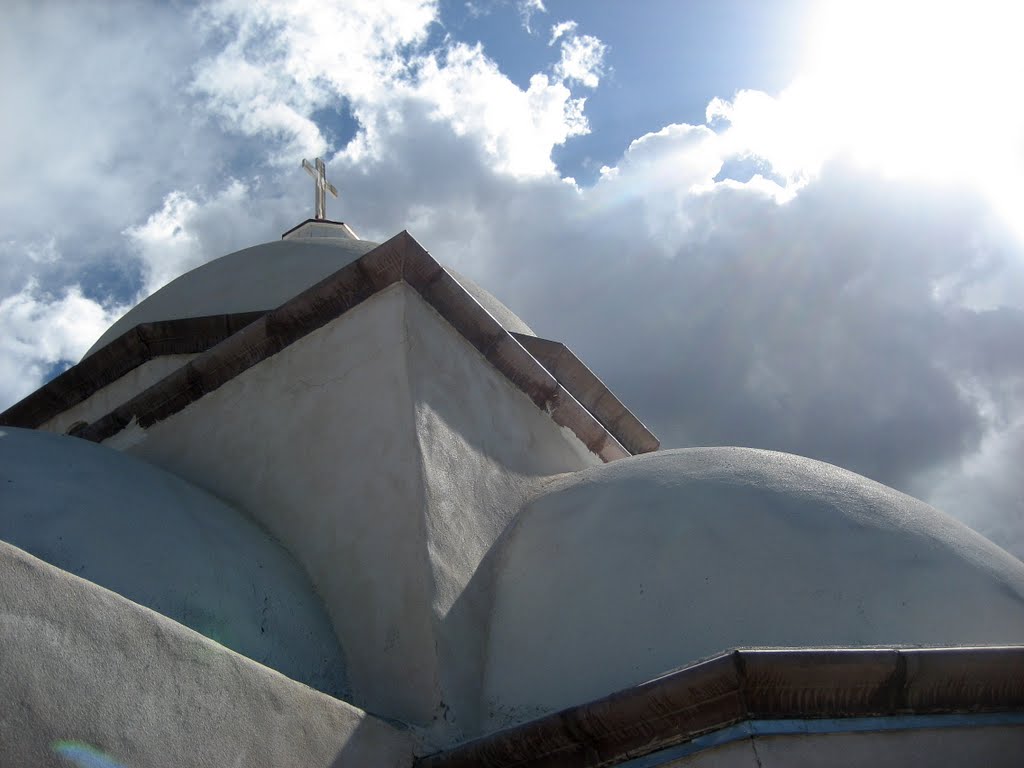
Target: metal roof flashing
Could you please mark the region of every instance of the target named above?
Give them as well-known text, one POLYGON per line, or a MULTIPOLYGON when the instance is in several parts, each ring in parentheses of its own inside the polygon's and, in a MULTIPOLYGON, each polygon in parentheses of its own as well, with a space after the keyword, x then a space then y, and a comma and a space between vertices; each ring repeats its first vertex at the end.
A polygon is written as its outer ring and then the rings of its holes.
POLYGON ((282 234, 281 240, 325 238, 360 239, 351 227, 342 222, 316 219, 308 219, 282 234))

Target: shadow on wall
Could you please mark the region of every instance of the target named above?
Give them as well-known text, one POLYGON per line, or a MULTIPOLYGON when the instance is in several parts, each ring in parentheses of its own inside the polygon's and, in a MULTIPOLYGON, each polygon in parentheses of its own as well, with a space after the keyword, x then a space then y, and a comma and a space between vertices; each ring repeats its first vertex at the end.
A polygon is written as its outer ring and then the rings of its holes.
POLYGON ((151 609, 243 655, 336 698, 350 699, 345 658, 319 596, 296 559, 250 517, 196 486, 140 460, 80 439, 31 430, 7 428, 0 430, 0 539, 57 567, 151 609))
MULTIPOLYGON (((514 535, 522 517, 516 515, 487 551, 467 584, 450 608, 443 621, 449 635, 460 636, 473 632, 477 638, 477 643, 461 648, 463 655, 459 664, 444 663, 441 668, 449 701, 442 703, 445 715, 458 730, 460 740, 476 738, 490 731, 483 726, 492 720, 494 714, 487 711, 484 686, 489 646, 489 638, 496 595, 496 584, 507 540, 514 535)), ((527 507, 532 499, 542 495, 547 484, 542 481, 532 489, 522 507, 527 507)), ((537 715, 546 713, 538 710, 537 715)))

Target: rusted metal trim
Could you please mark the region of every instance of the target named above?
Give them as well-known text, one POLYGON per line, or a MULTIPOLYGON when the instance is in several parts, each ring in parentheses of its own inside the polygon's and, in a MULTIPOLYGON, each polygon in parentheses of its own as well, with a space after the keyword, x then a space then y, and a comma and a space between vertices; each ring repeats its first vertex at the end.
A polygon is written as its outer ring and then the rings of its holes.
POLYGON ((659 448, 660 442, 653 434, 566 345, 558 342, 513 332, 512 336, 556 378, 560 384, 610 432, 624 448, 634 455, 654 451, 659 448))
MULTIPOLYGON (((254 365, 276 353, 398 281, 403 281, 417 292, 515 386, 529 396, 538 407, 549 412, 556 423, 570 428, 591 451, 607 462, 630 455, 628 450, 511 334, 507 331, 405 230, 273 310, 258 314, 254 320, 236 333, 207 348, 188 363, 79 432, 78 436, 97 442, 105 441, 133 422, 144 428, 171 416, 254 365)), ((92 357, 106 354, 107 347, 92 357)))
POLYGON ((1024 712, 1024 646, 876 649, 737 649, 637 686, 417 760, 414 768, 602 768, 688 742, 703 735, 749 720, 844 718, 960 713, 1024 712))
POLYGON ((166 355, 200 353, 231 336, 263 315, 263 311, 178 319, 139 324, 69 369, 0 414, 0 425, 34 429, 79 403, 151 359, 166 355))

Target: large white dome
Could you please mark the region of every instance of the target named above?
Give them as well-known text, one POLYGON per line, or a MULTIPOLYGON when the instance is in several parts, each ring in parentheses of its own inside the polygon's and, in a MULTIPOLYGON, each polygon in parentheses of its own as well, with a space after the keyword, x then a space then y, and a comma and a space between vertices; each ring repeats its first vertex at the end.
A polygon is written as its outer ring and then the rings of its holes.
MULTIPOLYGON (((272 310, 376 247, 375 242, 340 237, 317 237, 280 240, 253 246, 210 261, 178 277, 139 303, 107 329, 86 353, 86 358, 139 324, 178 319, 272 310)), ((507 307, 475 283, 449 270, 474 298, 508 330, 533 335, 531 329, 507 307)))
POLYGON ((0 538, 43 560, 152 609, 294 679, 340 698, 347 694, 347 676, 342 653, 322 603, 300 566, 277 542, 243 514, 184 480, 122 453, 72 437, 5 427, 0 430, 0 538))
POLYGON ((493 554, 498 571, 490 629, 484 705, 498 726, 605 695, 724 650, 744 646, 863 646, 1004 644, 1024 641, 1024 564, 983 537, 920 501, 835 466, 788 454, 740 448, 694 448, 633 457, 555 479, 526 508, 493 554))

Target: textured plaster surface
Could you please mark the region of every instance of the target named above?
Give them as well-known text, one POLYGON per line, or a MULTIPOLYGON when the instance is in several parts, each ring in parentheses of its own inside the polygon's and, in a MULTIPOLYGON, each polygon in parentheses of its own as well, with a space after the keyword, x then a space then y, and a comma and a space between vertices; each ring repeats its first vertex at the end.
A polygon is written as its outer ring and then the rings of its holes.
POLYGON ((921 502, 835 466, 791 455, 737 447, 666 451, 622 460, 554 480, 524 511, 500 544, 500 565, 487 654, 485 702, 493 729, 617 691, 723 650, 743 646, 1018 644, 1024 635, 1024 565, 976 533, 921 502))
POLYGON ((423 543, 423 495, 418 451, 412 438, 413 412, 408 385, 402 288, 396 285, 253 367, 149 430, 129 429, 134 444, 127 450, 208 489, 254 516, 302 563, 324 601, 345 652, 354 702, 368 710, 414 722, 427 719, 438 705, 438 675, 430 617, 432 584, 423 543))
POLYGON ((802 734, 790 736, 760 736, 699 752, 686 758, 662 764, 659 768, 814 768, 825 765, 831 768, 901 768, 914 765, 926 765, 930 768, 961 768, 965 766, 991 766, 995 768, 1016 768, 1024 751, 1024 727, 1007 725, 986 727, 950 728, 831 734, 802 734))
POLYGON ((65 434, 72 425, 80 421, 90 423, 96 419, 105 415, 183 365, 196 356, 195 354, 177 354, 157 357, 147 361, 108 385, 96 391, 86 399, 40 425, 38 429, 61 434, 65 434))
POLYGON ((351 706, 288 679, 197 634, 164 617, 0 542, 0 692, 0 763, 7 768, 65 767, 72 762, 59 754, 63 749, 90 749, 108 759, 76 765, 118 765, 135 768, 239 766, 291 768, 295 766, 408 766, 413 748, 407 735, 351 706))
POLYGON ((347 690, 344 660, 326 611, 300 565, 275 541, 247 517, 199 488, 137 459, 76 438, 29 430, 4 428, 0 430, 0 538, 58 567, 161 613, 267 666, 333 695, 344 696, 347 690))
POLYGON ((480 561, 540 477, 600 462, 574 436, 557 426, 403 283, 385 290, 148 430, 133 426, 118 435, 118 445, 208 489, 255 516, 302 562, 325 601, 345 652, 354 701, 368 710, 422 724, 450 722, 458 713, 469 721, 476 719, 489 586, 485 576, 470 585, 480 561))
POLYGON ((420 453, 426 496, 426 545, 434 588, 432 607, 438 640, 445 724, 451 726, 447 737, 476 734, 479 722, 478 709, 493 571, 490 561, 481 564, 494 542, 516 515, 541 478, 602 463, 568 430, 560 427, 492 366, 427 304, 407 290, 406 314, 409 378, 415 410, 415 439, 420 453))

